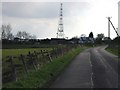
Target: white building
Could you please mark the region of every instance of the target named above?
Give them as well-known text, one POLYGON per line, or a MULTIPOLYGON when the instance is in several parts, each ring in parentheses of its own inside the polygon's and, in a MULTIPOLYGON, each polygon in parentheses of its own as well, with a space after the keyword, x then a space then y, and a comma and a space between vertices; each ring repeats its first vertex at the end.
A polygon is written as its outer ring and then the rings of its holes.
POLYGON ((120 36, 120 0, 118 3, 118 33, 120 36))

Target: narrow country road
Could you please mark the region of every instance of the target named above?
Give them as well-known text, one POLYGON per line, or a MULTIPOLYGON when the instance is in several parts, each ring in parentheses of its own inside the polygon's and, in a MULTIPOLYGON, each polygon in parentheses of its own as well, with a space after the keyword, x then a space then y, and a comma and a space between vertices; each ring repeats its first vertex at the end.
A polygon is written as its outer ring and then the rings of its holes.
POLYGON ((50 88, 118 88, 118 57, 112 54, 111 54, 104 50, 106 46, 98 46, 100 47, 96 47, 88 49, 79 54, 66 68, 58 77, 51 85, 50 88))
POLYGON ((118 57, 112 54, 111 54, 104 50, 106 46, 100 46, 102 47, 98 47, 90 49, 90 56, 91 54, 90 59, 92 64, 92 68, 93 74, 92 79, 94 83, 94 87, 97 88, 118 88, 118 57))

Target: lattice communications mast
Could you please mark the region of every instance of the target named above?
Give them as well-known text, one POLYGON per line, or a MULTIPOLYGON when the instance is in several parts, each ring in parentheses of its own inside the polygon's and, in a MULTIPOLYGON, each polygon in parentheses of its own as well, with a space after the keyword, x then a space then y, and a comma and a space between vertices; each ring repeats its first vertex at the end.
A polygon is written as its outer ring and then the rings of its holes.
POLYGON ((64 38, 64 34, 63 25, 63 11, 62 13, 63 9, 62 7, 63 5, 61 2, 60 7, 60 13, 58 26, 57 34, 57 38, 64 38))

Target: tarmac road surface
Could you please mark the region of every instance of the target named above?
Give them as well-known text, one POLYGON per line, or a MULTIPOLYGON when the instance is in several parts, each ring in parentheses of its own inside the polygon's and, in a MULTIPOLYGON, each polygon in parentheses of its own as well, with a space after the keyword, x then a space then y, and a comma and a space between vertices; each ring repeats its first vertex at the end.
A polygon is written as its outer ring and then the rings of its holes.
POLYGON ((97 47, 94 47, 86 50, 79 54, 65 69, 57 78, 51 85, 50 88, 118 88, 118 59, 119 61, 118 57, 104 50, 106 46, 101 46, 97 47))

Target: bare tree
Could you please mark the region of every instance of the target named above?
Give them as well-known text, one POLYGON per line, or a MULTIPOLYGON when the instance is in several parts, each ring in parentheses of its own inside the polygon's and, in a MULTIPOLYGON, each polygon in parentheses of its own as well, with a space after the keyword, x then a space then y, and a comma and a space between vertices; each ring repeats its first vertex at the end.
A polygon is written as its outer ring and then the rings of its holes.
POLYGON ((22 39, 22 32, 20 31, 18 31, 16 35, 18 38, 22 39))
POLYGON ((34 35, 30 35, 31 40, 32 39, 36 39, 36 36, 34 35))
POLYGON ((16 35, 18 38, 23 39, 36 39, 36 36, 35 35, 31 35, 25 31, 18 31, 16 35))
POLYGON ((2 34, 1 38, 4 39, 6 39, 6 31, 5 33, 6 28, 5 30, 6 26, 4 25, 2 25, 1 30, 2 30, 2 34))
POLYGON ((7 39, 9 40, 10 39, 12 34, 11 31, 12 29, 10 24, 6 25, 6 31, 7 39))
POLYGON ((13 34, 11 32, 12 29, 10 24, 6 25, 4 25, 6 24, 2 25, 1 30, 2 28, 2 39, 6 39, 11 40, 11 36, 13 36, 13 34))
MULTIPOLYGON (((13 40, 14 38, 14 36, 11 32, 12 28, 10 24, 7 25, 3 24, 1 28, 1 39, 13 40)), ((36 39, 36 36, 35 35, 31 35, 25 31, 18 31, 16 35, 18 38, 23 39, 36 39)))
POLYGON ((9 35, 9 39, 12 40, 14 40, 14 36, 11 32, 9 35))
POLYGON ((25 31, 18 31, 16 35, 18 38, 23 39, 29 39, 29 33, 28 33, 25 31))
POLYGON ((29 39, 30 34, 25 31, 23 31, 22 34, 23 39, 29 39))

